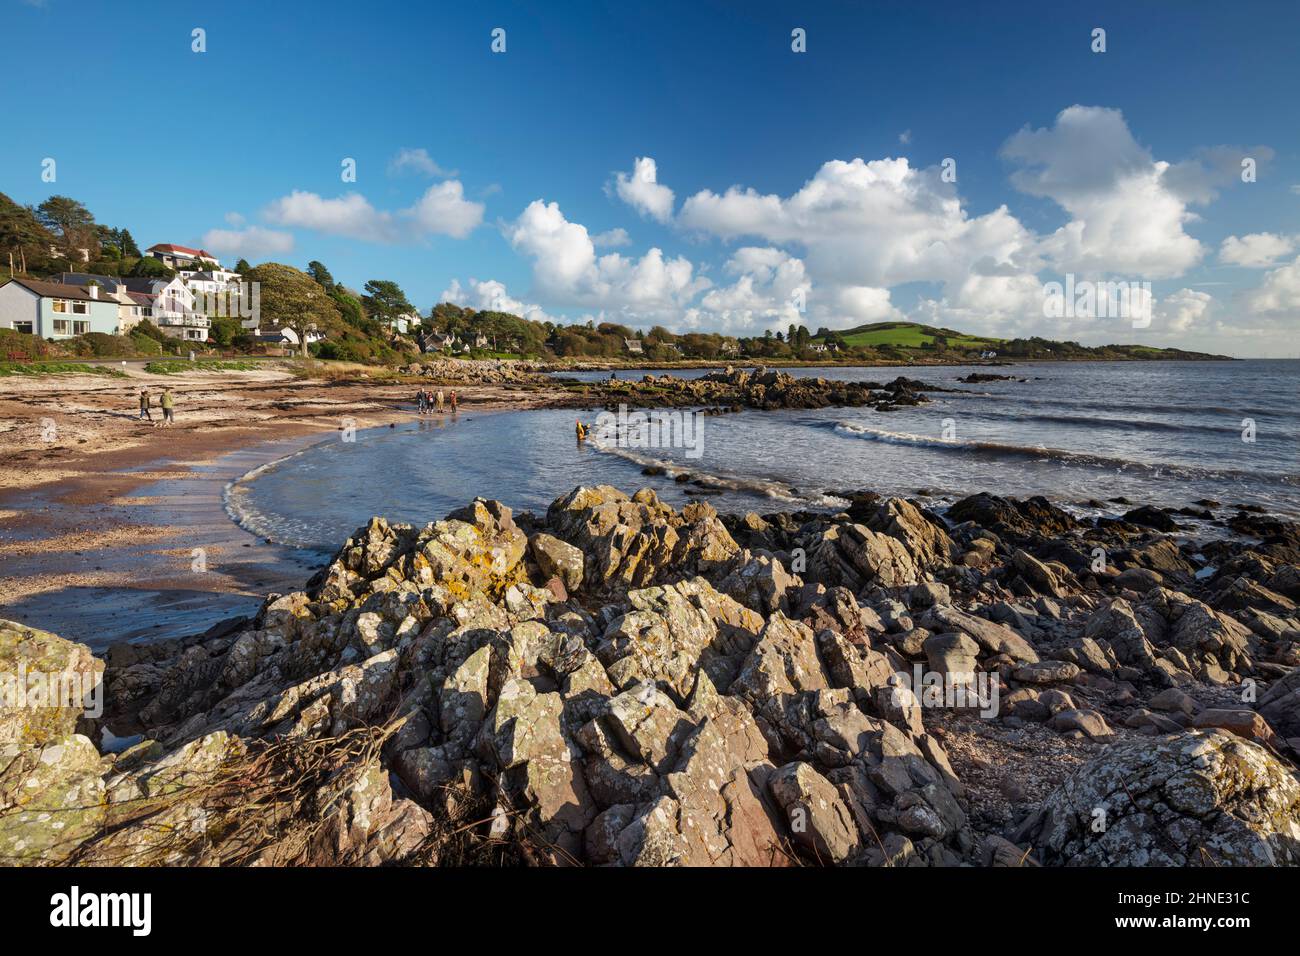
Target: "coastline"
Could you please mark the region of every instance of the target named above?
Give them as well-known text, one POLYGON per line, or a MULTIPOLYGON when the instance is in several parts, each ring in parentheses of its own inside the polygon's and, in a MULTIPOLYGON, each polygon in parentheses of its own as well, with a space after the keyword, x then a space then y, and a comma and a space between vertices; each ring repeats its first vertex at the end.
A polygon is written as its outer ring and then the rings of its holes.
MULTIPOLYGON (((103 678, 106 708, 78 724, 75 713, 26 742, 23 787, 51 794, 43 820, 9 822, 16 863, 43 852, 67 863, 267 864, 486 863, 769 866, 800 862, 876 866, 1185 865, 1198 850, 1200 816, 1178 813, 1120 843, 1090 842, 1056 824, 1070 806, 1123 806, 1121 780, 1175 804, 1187 774, 1214 805, 1215 864, 1300 860, 1300 785, 1289 777, 1300 749, 1300 720, 1289 703, 1300 669, 1300 526, 1214 502, 1228 538, 1185 535, 1174 511, 1138 502, 1122 513, 1082 517, 1045 498, 971 493, 940 514, 911 499, 860 490, 838 512, 720 512, 705 498, 673 507, 650 488, 556 487, 549 507, 516 513, 462 477, 455 509, 409 523, 370 518, 325 560, 256 538, 228 517, 223 494, 232 481, 333 438, 341 416, 381 433, 411 418, 408 383, 182 378, 175 431, 145 431, 118 407, 139 382, 78 397, 80 421, 50 444, 60 465, 51 480, 0 492, 4 587, 16 595, 0 620, 0 655, 62 657, 103 678), (195 781, 158 806, 136 798, 165 767, 195 781), (1265 774, 1269 785, 1234 817, 1240 774, 1265 774), (172 819, 216 819, 222 839, 193 841, 172 819), (326 780, 291 775, 309 750, 340 770, 326 780), (106 812, 66 803, 80 786, 109 788, 106 812), (326 807, 319 817, 280 813, 281 802, 326 807), (331 807, 364 807, 346 823, 331 807)), ((747 410, 821 408, 832 386, 744 371, 711 384, 734 389, 747 410)), ((533 379, 457 388, 465 417, 492 410, 572 407, 579 396, 533 379)), ((860 407, 926 403, 921 382, 855 391, 860 407)), ((65 384, 45 384, 40 400, 66 409, 65 384)))
MULTIPOLYGON (((160 639, 201 632, 215 621, 254 612, 268 591, 295 589, 312 571, 317 557, 266 541, 238 526, 224 511, 225 485, 254 468, 336 435, 345 417, 362 430, 407 421, 413 384, 324 383, 273 371, 163 376, 136 374, 107 380, 86 375, 0 383, 0 548, 0 588, 6 597, 2 616, 56 631, 99 650, 118 640, 160 639), (177 392, 177 424, 169 430, 153 429, 129 411, 142 383, 155 392, 165 384, 177 392), (39 430, 47 419, 58 425, 55 441, 43 442, 39 430)), ((545 396, 487 387, 459 388, 463 409, 476 412, 533 406, 545 396)))
MULTIPOLYGON (((124 377, 62 376, 0 383, 0 480, 0 587, 5 588, 7 616, 101 647, 115 640, 142 640, 196 633, 215 621, 253 611, 267 592, 298 588, 319 561, 321 555, 270 542, 241 527, 226 512, 223 496, 228 482, 337 433, 345 419, 364 430, 413 420, 410 394, 424 382, 414 377, 398 381, 366 380, 364 371, 344 380, 300 378, 287 371, 270 368, 253 372, 149 375, 136 371, 124 377), (178 398, 178 425, 164 432, 137 421, 129 409, 141 384, 156 390, 164 384, 174 387, 178 398), (38 429, 51 420, 59 427, 56 441, 42 442, 38 429)), ((529 375, 516 380, 507 376, 492 384, 456 385, 464 412, 584 407, 638 396, 636 380, 582 385, 578 393, 529 375)), ((700 402, 688 393, 676 401, 700 402)))

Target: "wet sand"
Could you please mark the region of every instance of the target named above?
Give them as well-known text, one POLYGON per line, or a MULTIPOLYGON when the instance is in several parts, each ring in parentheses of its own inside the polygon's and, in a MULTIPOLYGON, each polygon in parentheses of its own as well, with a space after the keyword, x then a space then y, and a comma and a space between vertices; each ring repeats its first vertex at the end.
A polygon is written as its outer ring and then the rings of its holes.
MULTIPOLYGON (((149 640, 198 633, 227 618, 254 613, 268 592, 300 587, 320 557, 269 543, 237 527, 225 513, 221 495, 228 482, 258 466, 335 435, 348 423, 362 430, 412 418, 415 383, 385 381, 300 379, 286 369, 159 376, 132 371, 124 378, 89 375, 0 380, 0 614, 100 649, 120 640, 149 640), (176 426, 162 430, 136 419, 141 384, 156 394, 166 384, 176 396, 176 426)), ((546 392, 519 393, 495 386, 457 388, 464 410, 534 407, 549 400, 546 392)))

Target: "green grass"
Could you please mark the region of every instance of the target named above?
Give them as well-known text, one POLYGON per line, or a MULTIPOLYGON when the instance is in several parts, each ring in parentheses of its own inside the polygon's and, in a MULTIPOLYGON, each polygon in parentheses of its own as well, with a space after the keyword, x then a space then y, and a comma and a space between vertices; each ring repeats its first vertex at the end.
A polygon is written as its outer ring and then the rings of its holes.
POLYGON ((95 366, 82 363, 66 362, 0 362, 0 377, 16 376, 35 376, 53 374, 83 374, 102 375, 112 377, 125 377, 125 373, 118 369, 105 366, 95 366))
POLYGON ((182 360, 171 360, 150 362, 143 368, 146 373, 167 375, 198 371, 242 371, 255 370, 260 367, 262 363, 243 361, 198 360, 193 362, 182 360))
POLYGON ((950 347, 978 349, 995 348, 1003 340, 969 335, 949 330, 936 328, 915 323, 899 322, 885 322, 866 325, 844 331, 840 335, 849 346, 919 348, 934 341, 937 334, 945 336, 950 347))

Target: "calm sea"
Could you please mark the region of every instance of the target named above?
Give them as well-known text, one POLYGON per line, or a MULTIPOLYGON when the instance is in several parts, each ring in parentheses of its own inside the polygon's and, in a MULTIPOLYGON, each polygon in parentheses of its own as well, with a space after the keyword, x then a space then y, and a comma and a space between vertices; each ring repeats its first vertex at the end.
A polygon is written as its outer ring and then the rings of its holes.
POLYGON ((628 448, 611 441, 576 443, 572 410, 468 413, 357 433, 355 442, 331 439, 244 476, 227 488, 227 510, 243 527, 286 545, 331 551, 372 515, 419 523, 435 520, 478 495, 500 499, 515 508, 543 512, 552 500, 579 484, 607 483, 629 491, 648 485, 677 505, 699 488, 673 480, 679 472, 702 477, 719 493, 706 497, 721 510, 836 509, 841 492, 862 489, 888 494, 927 494, 936 508, 978 490, 1017 496, 1041 494, 1077 511, 1100 513, 1084 502, 1124 497, 1134 502, 1179 507, 1207 497, 1227 505, 1252 504, 1300 519, 1300 360, 1235 362, 1032 364, 997 368, 799 369, 794 374, 883 382, 901 374, 961 391, 934 394, 931 404, 890 412, 860 409, 739 413, 701 418, 697 458, 682 448, 628 448), (1008 373, 1017 380, 967 385, 956 381, 973 371, 1008 373), (644 476, 642 468, 656 464, 667 469, 662 476, 644 476))

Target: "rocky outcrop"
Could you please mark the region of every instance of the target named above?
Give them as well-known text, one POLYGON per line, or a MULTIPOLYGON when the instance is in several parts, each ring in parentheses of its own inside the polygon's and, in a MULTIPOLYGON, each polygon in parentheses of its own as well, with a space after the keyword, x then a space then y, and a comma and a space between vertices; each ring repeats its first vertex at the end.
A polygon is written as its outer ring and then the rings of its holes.
POLYGON ((21 749, 58 741, 73 733, 83 712, 103 700, 102 674, 105 664, 94 657, 87 647, 13 621, 0 620, 0 748, 21 749))
POLYGON ((1295 566, 1250 540, 1183 548, 1146 527, 1076 520, 1048 503, 976 496, 945 518, 910 500, 857 495, 848 514, 796 513, 723 519, 706 503, 673 509, 652 493, 580 486, 534 517, 481 498, 423 527, 371 519, 300 592, 270 596, 256 616, 188 639, 110 649, 105 669, 86 649, 41 632, 0 621, 0 665, 34 660, 56 671, 105 675, 107 712, 99 719, 72 705, 38 715, 0 711, 9 760, 0 776, 0 858, 15 863, 344 864, 505 862, 547 865, 980 865, 1297 862, 1295 753, 1300 734, 1295 566), (140 738, 118 754, 95 746, 105 728, 140 738), (1221 566, 1198 574, 1207 553, 1221 566), (1091 829, 1099 806, 1106 830, 1091 829))
POLYGON ((524 360, 483 359, 467 360, 448 358, 431 358, 399 367, 400 374, 431 379, 435 384, 456 385, 524 385, 543 386, 552 381, 543 372, 543 363, 524 360))
POLYGON ((1300 787, 1293 774, 1263 748, 1219 729, 1175 734, 1153 740, 1135 740, 1114 746, 1073 775, 1043 806, 1021 835, 1031 837, 1048 864, 1096 866, 1267 866, 1300 864, 1300 787))
POLYGON ((946 391, 940 387, 900 377, 886 383, 849 381, 795 376, 778 370, 765 368, 749 369, 728 367, 709 372, 697 378, 680 378, 669 374, 645 375, 639 380, 617 379, 580 383, 569 379, 566 384, 576 397, 612 406, 619 404, 666 406, 670 407, 697 406, 718 410, 760 409, 764 410, 870 406, 882 411, 929 402, 924 393, 946 391))

